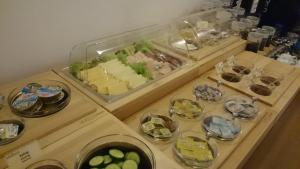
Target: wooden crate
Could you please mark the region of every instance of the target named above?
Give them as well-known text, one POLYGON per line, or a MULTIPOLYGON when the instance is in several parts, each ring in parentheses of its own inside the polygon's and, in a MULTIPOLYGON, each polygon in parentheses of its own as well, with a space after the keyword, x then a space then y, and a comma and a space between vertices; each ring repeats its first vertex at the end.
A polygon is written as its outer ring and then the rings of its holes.
POLYGON ((116 134, 121 134, 130 135, 135 137, 143 141, 149 146, 155 157, 156 165, 156 169, 181 169, 181 167, 169 159, 161 152, 147 141, 142 138, 116 118, 112 115, 108 113, 102 113, 100 114, 95 114, 89 118, 84 121, 80 120, 62 129, 57 132, 47 136, 28 145, 29 148, 33 146, 38 147, 39 153, 32 152, 32 158, 25 162, 21 162, 20 165, 17 164, 18 160, 14 163, 9 163, 10 160, 15 158, 19 160, 18 154, 22 153, 26 148, 26 146, 9 154, 6 159, 2 159, 1 164, 8 162, 7 164, 12 164, 10 165, 0 165, 0 169, 15 169, 21 166, 25 168, 27 166, 37 161, 48 159, 55 159, 61 162, 66 168, 70 169, 74 167, 76 160, 77 155, 85 145, 97 138, 107 135, 116 134), (51 144, 47 144, 48 140, 52 140, 60 136, 60 133, 65 133, 70 127, 77 130, 60 139, 56 142, 51 144), (95 116, 97 117, 95 120, 95 116))
MULTIPOLYGON (((171 74, 150 84, 139 90, 125 97, 110 103, 107 102, 93 92, 87 89, 78 83, 63 71, 59 68, 54 69, 54 71, 67 81, 69 82, 92 99, 97 103, 113 114, 118 118, 122 120, 128 117, 134 113, 172 91, 190 81, 199 75, 212 68, 211 67, 219 61, 229 56, 228 53, 235 54, 239 53, 244 50, 245 46, 245 41, 241 40, 225 48, 221 51, 219 51, 209 56, 202 60, 195 63, 191 62, 190 64, 171 74)), ((181 56, 168 50, 170 54, 171 52, 174 56, 183 57, 181 56)))
MULTIPOLYGON (((23 135, 17 140, 11 143, 6 145, 0 146, 0 158, 6 153, 27 143, 33 140, 37 139, 55 131, 69 124, 75 120, 82 118, 87 115, 91 113, 99 111, 103 113, 104 109, 100 108, 93 102, 87 97, 70 85, 64 80, 56 74, 50 71, 44 73, 38 74, 20 81, 7 84, 0 87, 0 93, 4 95, 7 98, 9 94, 16 86, 20 86, 22 84, 26 85, 28 83, 33 82, 37 82, 41 80, 55 80, 66 83, 70 87, 71 91, 71 99, 69 104, 65 108, 58 112, 54 114, 45 117, 37 118, 23 118, 16 115, 12 113, 7 102, 5 103, 4 107, 0 111, 0 120, 9 120, 14 119, 22 121, 25 125, 25 129, 23 135)), ((69 131, 72 132, 72 130, 69 131)))
POLYGON ((260 55, 256 54, 252 52, 243 52, 236 56, 237 59, 245 60, 246 59, 250 62, 252 61, 256 68, 257 67, 266 69, 270 71, 280 72, 284 77, 283 81, 280 82, 281 84, 275 88, 270 96, 262 96, 255 93, 251 91, 249 87, 248 88, 249 82, 245 78, 240 81, 241 82, 235 83, 229 82, 224 80, 218 75, 214 69, 210 72, 209 77, 211 79, 216 81, 221 80, 225 85, 235 89, 241 92, 250 96, 254 96, 256 97, 265 103, 273 107, 276 103, 297 77, 299 76, 300 72, 299 70, 291 66, 260 55))
MULTIPOLYGON (((138 129, 141 116, 145 113, 153 111, 158 111, 163 113, 166 115, 168 114, 169 104, 170 99, 179 97, 180 98, 196 99, 195 98, 192 93, 192 88, 198 84, 203 84, 216 85, 216 83, 210 80, 205 77, 201 77, 194 80, 156 102, 146 107, 142 110, 123 121, 133 129, 140 133, 139 127, 138 129)), ((239 149, 239 145, 244 141, 247 136, 262 120, 265 116, 269 113, 264 105, 259 102, 260 111, 255 119, 251 120, 239 120, 241 127, 242 132, 235 140, 231 141, 219 141, 214 139, 217 143, 217 147, 219 152, 219 156, 216 159, 213 164, 210 168, 222 168, 223 163, 227 160, 236 149, 239 149)), ((230 113, 224 111, 223 102, 217 103, 208 103, 203 101, 199 101, 204 104, 205 109, 206 117, 212 115, 219 115, 227 117, 231 117, 230 113)), ((201 121, 188 121, 179 119, 179 130, 182 131, 187 130, 191 130, 198 131, 199 134, 204 132, 201 126, 201 121)), ((157 147, 162 151, 170 158, 174 158, 172 150, 173 144, 156 144, 157 147)), ((229 97, 233 95, 240 95, 246 97, 248 97, 236 91, 224 86, 222 89, 225 93, 225 97, 229 97)), ((236 163, 240 163, 242 161, 233 161, 236 163)))

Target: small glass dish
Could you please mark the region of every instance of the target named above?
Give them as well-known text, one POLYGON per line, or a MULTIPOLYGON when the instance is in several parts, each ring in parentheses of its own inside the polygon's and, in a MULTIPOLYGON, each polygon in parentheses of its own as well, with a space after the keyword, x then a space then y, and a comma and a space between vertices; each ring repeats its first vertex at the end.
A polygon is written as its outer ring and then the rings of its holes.
POLYGON ((185 132, 181 132, 174 145, 173 150, 174 153, 177 159, 178 160, 187 166, 193 168, 205 168, 210 166, 217 157, 218 156, 218 152, 216 144, 212 139, 207 140, 206 137, 195 131, 183 131, 185 132))
POLYGON ((96 139, 90 142, 85 146, 82 149, 77 156, 77 157, 74 169, 79 169, 94 168, 89 164, 90 160, 96 156, 108 156, 113 155, 119 159, 111 158, 112 160, 107 163, 106 165, 112 164, 112 162, 118 162, 120 168, 122 168, 122 161, 128 160, 126 153, 134 152, 138 157, 134 158, 134 160, 138 160, 137 165, 139 169, 155 169, 156 167, 155 158, 153 153, 149 147, 142 141, 132 136, 128 135, 116 134, 108 135, 96 139), (110 153, 110 150, 115 150, 119 153, 110 153))
POLYGON ((24 132, 25 128, 25 124, 22 122, 18 120, 3 120, 1 121, 0 122, 0 146, 8 144, 13 142, 20 138, 24 132))
POLYGON ((42 160, 34 163, 27 167, 25 168, 28 169, 66 169, 66 168, 60 161, 52 159, 48 159, 46 160, 42 160))
POLYGON ((224 96, 224 92, 220 90, 220 88, 219 87, 215 87, 205 84, 204 85, 200 84, 198 85, 196 85, 193 90, 193 93, 197 100, 201 99, 202 100, 212 102, 218 102, 222 100, 224 96))
POLYGON ((173 98, 175 99, 171 99, 170 103, 169 112, 171 117, 173 117, 173 115, 175 115, 181 118, 191 120, 196 120, 201 119, 204 114, 204 106, 200 104, 201 103, 189 99, 179 98, 173 98))
POLYGON ((249 75, 254 67, 254 65, 251 60, 245 59, 235 59, 232 68, 233 71, 243 76, 249 75))
POLYGON ((178 125, 177 121, 173 118, 153 110, 153 111, 145 113, 141 118, 140 121, 140 130, 142 134, 146 136, 146 138, 151 140, 152 141, 156 142, 167 143, 173 140, 178 134, 178 125))
POLYGON ((284 78, 284 76, 280 73, 275 71, 263 70, 262 71, 261 76, 260 78, 261 82, 267 85, 278 86, 280 86, 281 82, 284 78))
POLYGON ((224 109, 233 115, 234 117, 244 119, 254 119, 259 111, 259 107, 258 106, 255 102, 255 99, 251 99, 253 100, 244 97, 238 96, 232 96, 225 101, 224 105, 224 109))
POLYGON ((237 120, 214 115, 215 116, 210 116, 205 118, 203 121, 202 125, 206 132, 208 137, 213 137, 217 139, 226 141, 227 140, 232 140, 236 138, 241 131, 240 125, 239 124, 237 120))

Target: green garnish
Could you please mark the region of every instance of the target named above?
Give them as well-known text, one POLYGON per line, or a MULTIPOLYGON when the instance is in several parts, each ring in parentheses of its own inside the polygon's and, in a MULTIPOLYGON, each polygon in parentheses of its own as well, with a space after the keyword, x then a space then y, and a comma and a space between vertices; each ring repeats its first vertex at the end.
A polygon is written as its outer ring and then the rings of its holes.
POLYGON ((77 78, 79 78, 80 71, 82 71, 84 69, 85 65, 81 62, 76 62, 72 64, 71 63, 70 69, 70 73, 77 78))
POLYGON ((141 41, 139 42, 134 44, 136 51, 137 52, 139 51, 143 53, 152 53, 153 48, 154 49, 153 45, 149 42, 145 41, 141 41))
POLYGON ((138 74, 139 74, 148 79, 152 79, 152 77, 151 73, 147 68, 146 64, 143 62, 139 62, 137 63, 133 63, 128 65, 138 74))

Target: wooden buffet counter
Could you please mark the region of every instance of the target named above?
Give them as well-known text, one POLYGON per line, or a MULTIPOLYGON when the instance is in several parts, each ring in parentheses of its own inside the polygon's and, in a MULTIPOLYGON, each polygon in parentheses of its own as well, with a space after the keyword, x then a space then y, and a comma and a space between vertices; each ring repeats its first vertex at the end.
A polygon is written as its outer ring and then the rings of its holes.
MULTIPOLYGON (((0 111, 0 119, 18 119, 24 122, 27 127, 24 134, 16 141, 10 144, 4 146, 0 146, 0 169, 8 168, 8 164, 11 169, 24 168, 33 162, 45 159, 54 159, 58 160, 64 164, 66 168, 74 168, 76 160, 76 156, 85 145, 91 141, 102 136, 112 134, 127 134, 138 138, 147 144, 154 153, 156 161, 156 168, 161 169, 180 169, 187 168, 174 157, 173 149, 174 143, 159 144, 151 141, 144 138, 139 128, 141 118, 143 114, 152 111, 158 111, 168 115, 170 100, 175 97, 195 100, 192 91, 197 84, 208 84, 216 87, 216 81, 220 80, 214 71, 214 65, 226 59, 233 54, 239 59, 250 58, 255 65, 283 72, 285 77, 282 82, 282 86, 275 88, 273 96, 259 96, 249 90, 247 84, 242 82, 237 84, 226 82, 220 87, 225 94, 225 99, 232 97, 230 96, 254 97, 258 98, 257 104, 259 107, 259 111, 255 119, 249 120, 238 120, 241 127, 241 132, 233 141, 221 141, 210 137, 216 144, 218 149, 218 155, 209 169, 215 169, 217 168, 228 169, 240 168, 267 133, 277 121, 293 99, 297 93, 300 87, 300 70, 269 59, 257 54, 243 51, 245 46, 245 41, 239 41, 198 61, 171 75, 155 82, 145 88, 115 102, 109 103, 105 103, 96 96, 71 80, 61 72, 56 69, 54 72, 48 72, 34 76, 23 81, 1 86, 0 93, 7 95, 17 84, 49 79, 62 81, 69 85, 72 95, 70 103, 66 108, 55 114, 41 118, 21 118, 12 113, 7 104, 0 111), (36 149, 31 158, 21 163, 17 160, 18 153, 30 149, 36 149)), ((223 102, 212 103, 204 102, 204 117, 212 115, 218 115, 230 118, 230 114, 224 110, 223 102)), ((179 131, 192 130, 197 132, 201 135, 205 135, 201 124, 201 120, 195 121, 187 121, 179 119, 179 131)))
MULTIPOLYGON (((4 95, 6 99, 3 109, 0 110, 0 120, 18 120, 22 121, 25 125, 24 131, 20 138, 13 142, 6 145, 0 146, 0 157, 1 157, 8 152, 32 141, 38 139, 47 135, 71 123, 76 120, 80 119, 89 114, 100 111, 100 113, 104 109, 99 107, 95 103, 90 101, 90 99, 70 85, 68 85, 71 91, 71 99, 69 103, 65 108, 58 112, 54 114, 48 116, 37 118, 27 118, 18 116, 11 111, 9 107, 7 99, 10 92, 18 86, 21 87, 25 87, 29 83, 38 83, 44 80, 54 80, 66 83, 66 81, 61 78, 54 73, 50 71, 48 72, 42 73, 25 79, 20 81, 3 85, 0 88, 0 93, 4 95)), ((69 130, 71 133, 74 129, 69 130)))

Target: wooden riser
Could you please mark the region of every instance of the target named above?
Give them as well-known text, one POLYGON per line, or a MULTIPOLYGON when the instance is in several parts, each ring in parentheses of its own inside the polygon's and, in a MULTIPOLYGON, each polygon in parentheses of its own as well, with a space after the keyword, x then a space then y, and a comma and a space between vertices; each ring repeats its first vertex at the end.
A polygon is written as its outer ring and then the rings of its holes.
POLYGON ((249 85, 249 79, 245 78, 242 78, 241 82, 235 83, 229 82, 225 80, 224 80, 217 74, 215 70, 212 70, 210 73, 209 78, 216 81, 222 81, 225 85, 237 90, 243 93, 253 97, 253 96, 256 97, 263 102, 271 106, 273 106, 277 103, 280 98, 289 87, 300 74, 300 71, 293 67, 283 63, 281 63, 272 59, 250 52, 243 52, 235 57, 239 60, 243 60, 248 59, 246 60, 250 62, 252 61, 255 67, 267 69, 269 71, 274 72, 272 71, 278 72, 283 75, 284 79, 280 82, 280 86, 279 86, 275 88, 270 96, 262 96, 257 94, 250 90, 249 85))
MULTIPOLYGON (((71 90, 71 99, 69 105, 62 110, 52 115, 44 117, 38 118, 23 118, 18 116, 11 112, 7 102, 5 103, 4 107, 0 112, 0 119, 5 120, 16 119, 25 122, 25 129, 23 135, 16 141, 6 145, 0 146, 0 158, 6 153, 27 143, 36 139, 38 139, 51 133, 71 123, 76 120, 80 119, 89 114, 97 111, 97 105, 80 92, 70 85, 68 85, 71 90)), ((18 82, 8 84, 1 86, 0 91, 7 98, 9 94, 16 86, 20 86, 22 84, 26 85, 28 83, 33 82, 37 82, 40 80, 55 80, 60 81, 65 83, 67 82, 54 73, 50 71, 50 72, 43 73, 23 80, 18 82)), ((72 130, 69 131, 72 132, 72 130)))

